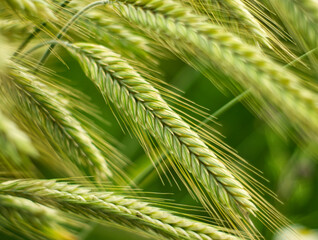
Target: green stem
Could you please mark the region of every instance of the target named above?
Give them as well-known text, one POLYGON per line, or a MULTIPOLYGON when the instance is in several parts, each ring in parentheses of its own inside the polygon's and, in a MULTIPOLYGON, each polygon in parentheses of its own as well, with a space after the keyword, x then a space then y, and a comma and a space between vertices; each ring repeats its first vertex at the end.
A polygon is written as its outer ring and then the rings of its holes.
POLYGON ((218 117, 228 110, 243 99, 250 93, 250 90, 248 89, 224 105, 208 117, 203 121, 202 122, 199 126, 200 127, 202 127, 202 125, 207 123, 211 120, 216 117, 218 117))
MULTIPOLYGON (((56 37, 56 41, 57 40, 61 39, 68 30, 70 26, 78 20, 80 16, 81 16, 87 11, 95 7, 108 4, 110 2, 107 0, 100 0, 102 1, 97 1, 90 4, 85 7, 81 10, 76 13, 70 20, 60 31, 57 35, 56 37)), ((43 65, 46 61, 50 54, 54 48, 56 44, 57 43, 54 43, 50 45, 50 46, 47 50, 43 55, 38 64, 37 69, 43 65)))
MULTIPOLYGON (((47 22, 43 22, 40 26, 41 27, 36 27, 34 30, 24 41, 18 48, 15 52, 14 51, 13 57, 17 57, 25 48, 32 39, 36 37, 47 24, 47 22)), ((65 0, 60 6, 60 8, 55 12, 58 13, 60 11, 69 4, 72 0, 65 0)))

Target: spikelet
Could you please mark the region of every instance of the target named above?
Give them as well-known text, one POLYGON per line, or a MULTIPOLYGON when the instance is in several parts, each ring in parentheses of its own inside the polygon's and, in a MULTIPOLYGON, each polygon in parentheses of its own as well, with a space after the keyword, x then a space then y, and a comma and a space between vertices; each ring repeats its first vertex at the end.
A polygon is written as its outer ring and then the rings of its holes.
POLYGON ((65 182, 57 182, 54 180, 13 180, 0 183, 0 192, 19 196, 22 195, 30 199, 37 201, 46 205, 57 205, 62 210, 92 219, 113 222, 124 226, 128 226, 142 230, 146 233, 153 232, 168 239, 172 239, 177 240, 181 239, 190 240, 239 240, 236 236, 219 231, 218 228, 210 225, 174 215, 162 209, 150 205, 146 202, 131 198, 124 197, 113 192, 95 192, 79 185, 69 184, 65 182))
POLYGON ((7 195, 0 195, 0 217, 1 227, 17 235, 21 235, 29 239, 36 239, 67 240, 74 240, 77 238, 63 227, 59 224, 66 223, 66 219, 65 219, 55 210, 33 202, 29 200, 23 198, 15 197, 7 195))
POLYGON ((49 3, 44 0, 4 0, 8 3, 7 4, 11 6, 14 11, 20 14, 22 14, 32 19, 43 19, 41 20, 55 19, 55 16, 53 12, 50 7, 49 3))
POLYGON ((244 24, 245 25, 246 25, 247 30, 251 32, 260 43, 265 45, 270 46, 269 40, 269 36, 268 35, 259 22, 252 14, 242 0, 225 0, 220 2, 222 3, 220 4, 228 5, 229 8, 232 13, 237 16, 239 22, 244 24))
POLYGON ((147 42, 147 40, 133 32, 129 28, 125 28, 125 26, 120 24, 121 23, 115 22, 119 20, 114 17, 114 16, 110 15, 109 17, 105 18, 104 14, 106 13, 96 10, 88 13, 87 12, 87 17, 95 24, 99 27, 101 28, 105 27, 106 29, 107 30, 116 35, 121 39, 125 39, 135 45, 136 48, 147 49, 148 49, 147 42))
POLYGON ((157 63, 153 56, 153 51, 150 46, 151 44, 150 40, 143 36, 134 32, 130 27, 125 25, 118 16, 113 13, 107 12, 106 11, 92 10, 94 11, 88 12, 86 16, 91 24, 88 25, 89 29, 94 32, 93 33, 94 42, 99 43, 103 45, 108 46, 113 49, 120 52, 124 56, 131 58, 129 59, 138 60, 139 62, 152 63, 157 63), (105 18, 105 13, 107 15, 105 18))

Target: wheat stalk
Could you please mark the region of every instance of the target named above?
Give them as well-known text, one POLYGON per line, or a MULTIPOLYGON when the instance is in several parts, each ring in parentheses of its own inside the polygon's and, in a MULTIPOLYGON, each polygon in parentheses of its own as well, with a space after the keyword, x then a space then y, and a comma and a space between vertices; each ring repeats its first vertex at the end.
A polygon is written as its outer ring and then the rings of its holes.
POLYGON ((124 60, 117 54, 102 46, 91 44, 79 43, 77 44, 65 44, 70 51, 83 67, 85 73, 96 85, 100 90, 104 97, 113 102, 118 109, 128 115, 132 121, 150 131, 153 136, 164 146, 167 147, 180 163, 199 180, 214 197, 219 200, 223 207, 230 206, 235 209, 238 207, 244 212, 254 212, 256 209, 249 195, 244 189, 241 183, 237 181, 225 166, 190 127, 190 126, 181 119, 179 115, 175 113, 161 97, 158 91, 148 82, 144 79, 124 60))
POLYGON ((43 19, 55 19, 55 16, 49 5, 46 1, 47 0, 4 0, 8 3, 7 4, 11 6, 13 10, 17 12, 17 13, 21 13, 33 19, 33 18, 38 19, 38 18, 43 19))
POLYGON ((0 195, 0 216, 1 228, 6 228, 11 231, 15 234, 19 233, 18 232, 29 239, 36 239, 69 240, 76 239, 74 235, 73 235, 60 225, 66 223, 66 219, 61 216, 55 209, 49 208, 39 204, 33 202, 27 199, 12 196, 8 195, 0 195))
POLYGON ((85 173, 98 179, 112 176, 111 172, 104 157, 94 144, 93 140, 82 127, 79 121, 73 117, 71 112, 68 110, 67 101, 58 92, 42 82, 35 76, 29 73, 27 69, 18 66, 17 69, 11 69, 10 74, 11 78, 6 83, 8 90, 21 111, 29 115, 30 118, 37 122, 43 132, 49 136, 49 140, 62 156, 66 155, 70 159, 85 173), (58 148, 56 144, 60 145, 58 148))
POLYGON ((57 182, 54 180, 13 180, 0 183, 0 192, 7 194, 20 195, 46 205, 54 205, 58 204, 57 207, 65 211, 70 212, 93 219, 98 219, 106 221, 111 221, 123 225, 133 226, 142 230, 151 230, 164 236, 169 239, 184 239, 229 240, 234 240, 239 238, 220 231, 216 228, 210 225, 174 215, 160 208, 150 206, 148 203, 119 195, 113 192, 95 192, 87 188, 82 187, 78 185, 69 184, 65 182, 57 182))
MULTIPOLYGON (((117 2, 112 5, 119 14, 140 27, 150 30, 152 34, 163 34, 167 37, 177 41, 179 46, 184 46, 183 51, 187 51, 191 46, 195 46, 208 55, 201 56, 208 57, 218 66, 222 67, 227 74, 240 81, 244 86, 251 87, 261 96, 286 114, 291 121, 296 125, 301 137, 305 131, 307 138, 315 138, 318 131, 317 114, 318 110, 317 95, 304 87, 296 76, 271 60, 257 49, 243 42, 238 38, 230 33, 226 32, 222 27, 211 24, 204 17, 193 14, 190 9, 182 6, 176 2, 172 2, 168 0, 155 0, 149 1, 137 0, 130 0, 131 4, 117 2), (298 106, 296 112, 294 106, 298 106)), ((197 61, 200 61, 200 54, 196 55, 197 61)))

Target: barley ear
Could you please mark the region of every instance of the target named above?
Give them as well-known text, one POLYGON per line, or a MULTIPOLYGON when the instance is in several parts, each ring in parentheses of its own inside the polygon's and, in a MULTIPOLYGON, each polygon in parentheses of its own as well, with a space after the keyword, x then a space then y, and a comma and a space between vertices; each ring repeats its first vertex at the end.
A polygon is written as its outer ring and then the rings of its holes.
POLYGON ((27 117, 36 121, 42 132, 48 136, 49 141, 53 147, 60 155, 63 159, 66 157, 76 164, 85 175, 94 176, 96 180, 104 179, 112 175, 105 158, 100 151, 94 144, 93 140, 83 128, 80 122, 73 116, 68 107, 68 100, 64 98, 58 91, 40 81, 38 77, 32 74, 27 69, 17 66, 11 69, 9 78, 5 82, 7 89, 11 94, 13 101, 16 105, 27 117))
POLYGON ((64 224, 68 221, 62 217, 57 211, 53 209, 31 201, 27 199, 8 195, 0 195, 0 217, 1 227, 13 233, 21 235, 29 239, 44 239, 59 240, 57 239, 66 240, 76 240, 75 236, 65 229, 61 224, 64 224))
POLYGON ((217 227, 174 215, 160 208, 154 207, 147 203, 136 199, 124 197, 113 192, 95 192, 87 188, 65 182, 57 182, 54 180, 13 180, 0 183, 0 192, 19 196, 22 195, 27 198, 49 206, 54 205, 60 209, 67 212, 74 213, 78 216, 81 216, 100 221, 113 222, 123 226, 127 226, 147 232, 159 234, 158 236, 176 240, 182 239, 187 240, 239 240, 239 238, 229 234, 219 231, 217 227))
POLYGON ((155 56, 154 50, 152 49, 150 40, 144 36, 135 32, 133 28, 123 22, 115 13, 107 11, 101 11, 98 9, 94 9, 86 14, 86 16, 89 21, 84 21, 86 22, 85 26, 90 29, 91 29, 94 42, 99 44, 104 45, 118 52, 123 56, 134 60, 149 66, 151 67, 158 64, 154 56, 155 56))
POLYGON ((253 213, 256 209, 249 195, 240 182, 235 179, 231 173, 212 151, 210 150, 200 138, 180 116, 172 110, 169 106, 162 98, 158 90, 137 73, 129 64, 118 55, 105 47, 98 45, 83 43, 78 43, 74 44, 65 44, 67 48, 79 62, 87 76, 93 81, 100 90, 104 97, 112 102, 116 106, 118 110, 131 119, 134 123, 143 127, 152 134, 155 139, 163 146, 167 147, 182 166, 194 175, 197 180, 200 181, 220 205, 225 208, 229 208, 233 210, 239 208, 241 211, 253 213))

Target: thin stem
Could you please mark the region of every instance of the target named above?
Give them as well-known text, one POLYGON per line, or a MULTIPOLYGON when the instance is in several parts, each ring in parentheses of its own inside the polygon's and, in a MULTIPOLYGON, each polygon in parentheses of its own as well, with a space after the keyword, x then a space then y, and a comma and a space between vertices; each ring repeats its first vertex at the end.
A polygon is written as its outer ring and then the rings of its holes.
POLYGON ((304 58, 307 56, 309 56, 315 52, 317 49, 318 51, 318 47, 315 48, 305 53, 292 61, 287 64, 283 66, 283 68, 287 68, 293 65, 294 63, 299 62, 304 58))
POLYGON ((13 57, 17 57, 23 50, 33 38, 35 38, 47 24, 47 22, 43 22, 40 26, 41 27, 36 27, 34 31, 30 34, 18 48, 15 52, 14 51, 13 57))
POLYGON ((224 105, 212 114, 199 124, 200 127, 202 127, 202 125, 207 123, 212 119, 215 117, 218 117, 228 110, 243 99, 250 93, 250 89, 248 89, 224 105))
MULTIPOLYGON (((84 14, 87 11, 95 7, 108 4, 110 2, 107 0, 103 0, 101 1, 97 1, 90 4, 85 7, 81 10, 76 13, 70 20, 60 31, 57 35, 56 37, 56 41, 57 40, 61 39, 68 30, 70 26, 78 20, 80 16, 84 14)), ((43 55, 38 64, 37 69, 45 63, 50 54, 54 48, 56 44, 57 43, 54 43, 50 45, 50 46, 47 50, 43 55)))
POLYGON ((36 45, 27 51, 22 55, 14 56, 15 58, 20 57, 17 59, 14 60, 18 63, 28 55, 40 48, 49 44, 61 44, 62 42, 55 40, 49 40, 51 41, 43 42, 42 42, 36 45))
MULTIPOLYGON (((28 36, 18 48, 18 49, 14 52, 13 57, 17 57, 25 48, 32 39, 36 37, 47 24, 47 22, 42 22, 44 23, 41 23, 40 27, 36 27, 32 33, 28 36)), ((72 0, 65 0, 60 6, 60 8, 55 12, 58 13, 60 11, 69 4, 72 0)))
POLYGON ((30 54, 40 48, 49 44, 51 45, 55 44, 54 45, 60 44, 61 42, 57 40, 49 40, 51 41, 42 42, 36 45, 27 51, 23 56, 26 56, 30 54))

